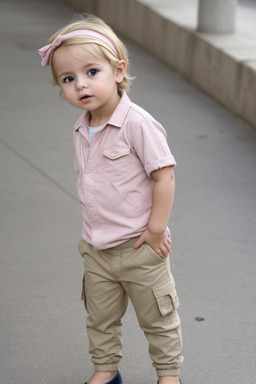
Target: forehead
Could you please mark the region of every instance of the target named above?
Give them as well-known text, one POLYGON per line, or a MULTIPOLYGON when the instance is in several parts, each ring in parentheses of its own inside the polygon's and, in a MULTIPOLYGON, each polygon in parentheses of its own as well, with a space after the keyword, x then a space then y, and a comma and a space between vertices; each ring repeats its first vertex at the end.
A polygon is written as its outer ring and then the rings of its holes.
POLYGON ((66 65, 64 64, 71 65, 88 64, 92 63, 96 64, 97 63, 107 62, 102 53, 99 47, 95 44, 76 44, 72 45, 62 45, 56 49, 53 54, 52 61, 53 68, 56 69, 61 66, 61 67, 66 65))

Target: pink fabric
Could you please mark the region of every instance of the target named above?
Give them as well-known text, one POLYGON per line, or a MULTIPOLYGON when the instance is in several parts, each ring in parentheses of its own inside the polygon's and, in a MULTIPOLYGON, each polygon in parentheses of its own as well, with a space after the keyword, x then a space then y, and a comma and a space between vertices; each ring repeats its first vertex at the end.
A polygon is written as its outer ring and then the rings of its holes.
POLYGON ((109 46, 116 56, 117 56, 117 52, 114 46, 110 40, 104 35, 98 32, 91 30, 77 30, 71 32, 64 35, 59 35, 55 38, 53 42, 45 46, 38 50, 39 55, 43 58, 42 59, 41 65, 44 66, 48 66, 50 62, 50 56, 53 51, 62 44, 63 41, 69 38, 74 37, 84 36, 88 37, 92 37, 104 42, 109 46))
POLYGON ((89 113, 85 112, 77 121, 74 132, 74 143, 76 155, 75 166, 78 173, 78 179, 77 186, 80 202, 82 206, 83 225, 82 238, 98 249, 106 249, 122 243, 133 237, 138 236, 147 228, 151 210, 152 198, 152 191, 154 182, 150 175, 152 171, 168 166, 175 166, 175 160, 171 153, 166 140, 166 133, 162 126, 140 107, 131 102, 125 92, 116 109, 105 127, 94 134, 91 147, 89 144, 89 136, 88 132, 89 118, 89 113))

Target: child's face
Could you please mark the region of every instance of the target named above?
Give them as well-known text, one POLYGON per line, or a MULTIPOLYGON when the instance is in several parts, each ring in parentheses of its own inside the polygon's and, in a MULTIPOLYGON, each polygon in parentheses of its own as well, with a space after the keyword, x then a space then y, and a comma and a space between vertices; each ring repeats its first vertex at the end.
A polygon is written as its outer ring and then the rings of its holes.
MULTIPOLYGON (((120 61, 118 68, 114 70, 105 58, 98 57, 85 50, 85 46, 78 45, 60 46, 53 55, 53 68, 57 78, 60 87, 63 93, 65 98, 71 105, 91 112, 92 116, 97 114, 106 115, 112 114, 120 98, 118 94, 117 84, 121 82, 125 74, 125 62, 120 61)), ((98 50, 97 55, 99 56, 98 50)))

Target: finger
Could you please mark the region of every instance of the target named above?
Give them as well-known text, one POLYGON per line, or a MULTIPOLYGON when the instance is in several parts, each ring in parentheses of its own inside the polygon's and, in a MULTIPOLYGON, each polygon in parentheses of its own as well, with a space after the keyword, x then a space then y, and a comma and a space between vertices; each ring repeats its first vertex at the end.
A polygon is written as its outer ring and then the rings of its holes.
POLYGON ((160 250, 161 254, 161 257, 166 258, 168 257, 169 251, 167 247, 166 246, 162 246, 160 250))
POLYGON ((144 240, 142 236, 143 235, 141 235, 138 240, 134 243, 133 247, 135 248, 139 248, 144 242, 144 240))
POLYGON ((171 252, 171 248, 172 242, 170 238, 168 238, 167 241, 166 249, 167 247, 168 250, 169 255, 171 252))
POLYGON ((172 253, 171 252, 171 250, 172 242, 168 242, 166 246, 167 250, 168 250, 168 254, 172 253))
POLYGON ((157 254, 160 258, 165 259, 166 258, 163 252, 162 251, 158 251, 157 254))
POLYGON ((168 242, 166 242, 165 245, 165 249, 167 250, 168 254, 171 252, 171 244, 168 242))

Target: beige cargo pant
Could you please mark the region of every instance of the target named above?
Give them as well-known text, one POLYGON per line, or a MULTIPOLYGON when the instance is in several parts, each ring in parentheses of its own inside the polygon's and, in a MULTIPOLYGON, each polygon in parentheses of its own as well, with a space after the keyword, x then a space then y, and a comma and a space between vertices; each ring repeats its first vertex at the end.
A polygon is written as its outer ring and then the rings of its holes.
POLYGON ((89 340, 89 350, 96 371, 112 371, 118 369, 118 364, 122 356, 121 352, 122 344, 122 318, 126 311, 129 297, 134 307, 140 325, 149 343, 149 352, 158 376, 179 376, 179 367, 183 360, 182 353, 182 340, 179 315, 176 310, 179 305, 179 301, 176 293, 174 280, 170 271, 169 257, 163 260, 145 243, 137 249, 132 248, 137 238, 134 238, 122 244, 102 251, 98 251, 82 239, 79 244, 79 250, 84 259, 84 275, 82 296, 88 313, 87 322, 87 333, 89 340))

